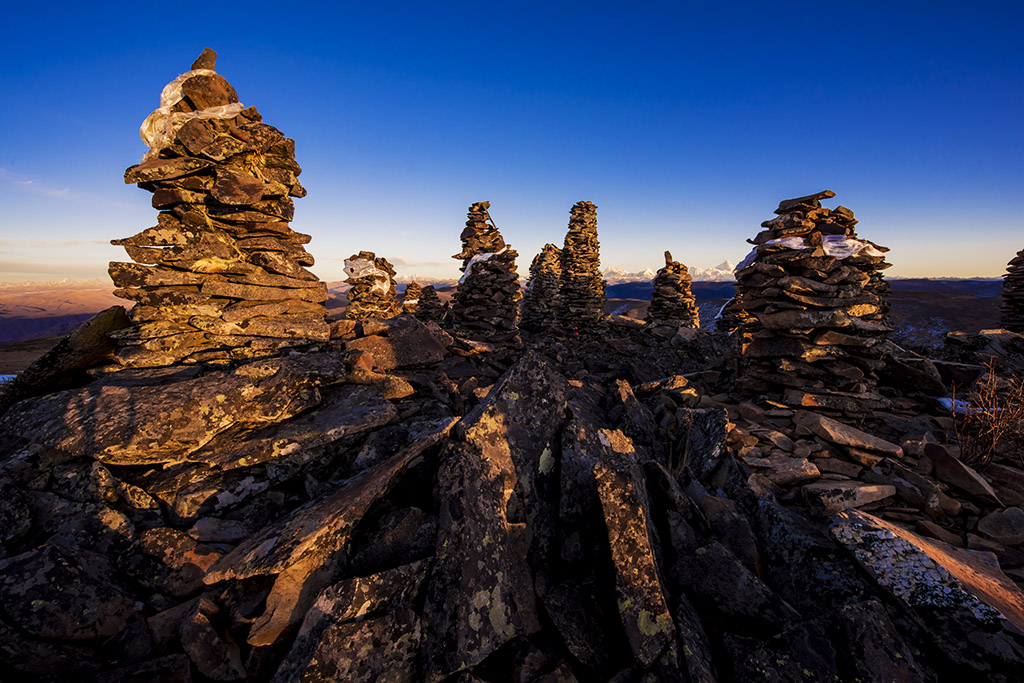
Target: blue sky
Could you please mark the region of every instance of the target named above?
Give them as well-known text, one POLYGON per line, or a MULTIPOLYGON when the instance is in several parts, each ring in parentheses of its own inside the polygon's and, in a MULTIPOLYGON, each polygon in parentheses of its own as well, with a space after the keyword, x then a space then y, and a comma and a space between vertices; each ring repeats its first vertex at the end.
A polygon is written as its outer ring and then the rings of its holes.
POLYGON ((997 276, 1024 241, 1024 222, 1019 206, 1024 186, 1024 6, 1017 2, 647 3, 339 3, 322 8, 309 3, 158 3, 27 5, 7 9, 0 84, 0 281, 105 277, 106 262, 126 257, 106 242, 155 224, 148 193, 121 182, 123 171, 146 152, 137 127, 158 104, 160 90, 209 45, 219 52, 218 69, 269 122, 294 139, 309 196, 297 202, 294 229, 311 234, 320 277, 341 280, 342 259, 364 248, 392 259, 401 275, 456 277, 460 233, 469 203, 489 199, 493 218, 520 255, 521 274, 545 241, 561 245, 571 204, 583 198, 598 203, 603 265, 638 270, 659 266, 664 249, 693 268, 739 260, 780 199, 831 188, 858 215, 860 235, 892 248, 893 276, 997 276))

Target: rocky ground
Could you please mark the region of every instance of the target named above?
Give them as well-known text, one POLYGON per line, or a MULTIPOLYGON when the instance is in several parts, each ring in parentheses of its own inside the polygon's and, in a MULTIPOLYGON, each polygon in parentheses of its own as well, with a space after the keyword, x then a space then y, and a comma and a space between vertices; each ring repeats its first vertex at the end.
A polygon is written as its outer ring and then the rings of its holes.
POLYGON ((3 389, 10 405, 0 420, 0 655, 6 679, 38 681, 205 680, 578 681, 1018 680, 1024 663, 1024 511, 1024 470, 1018 450, 1002 448, 984 468, 967 465, 949 435, 954 421, 932 398, 980 376, 979 358, 996 357, 1001 373, 1024 370, 1024 338, 1011 334, 967 335, 951 340, 943 358, 926 359, 898 349, 880 376, 886 403, 855 425, 829 414, 734 398, 727 338, 702 330, 652 325, 614 315, 580 336, 534 338, 515 351, 460 339, 412 317, 331 323, 331 341, 312 351, 214 369, 190 366, 103 373, 102 325, 117 326, 114 314, 56 346, 46 361, 3 389))

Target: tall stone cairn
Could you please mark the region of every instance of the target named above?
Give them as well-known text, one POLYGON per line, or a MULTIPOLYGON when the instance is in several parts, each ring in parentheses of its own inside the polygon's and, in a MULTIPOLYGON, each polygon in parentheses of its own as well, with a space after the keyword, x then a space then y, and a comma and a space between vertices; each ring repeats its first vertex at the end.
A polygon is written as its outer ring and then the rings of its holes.
POLYGON ((561 267, 559 297, 559 322, 564 331, 571 334, 594 326, 602 317, 605 300, 605 283, 600 274, 600 261, 597 222, 596 205, 588 201, 579 201, 571 209, 569 227, 561 254, 561 267))
POLYGON ((395 284, 395 269, 384 257, 377 257, 373 252, 361 251, 345 260, 345 271, 348 276, 346 280, 350 285, 347 295, 349 302, 345 317, 352 320, 383 319, 393 318, 402 312, 402 307, 397 298, 397 290, 395 284))
POLYGON ((548 330, 556 323, 558 314, 557 301, 560 283, 561 267, 560 262, 561 250, 555 245, 548 243, 542 249, 534 258, 530 268, 530 279, 525 292, 522 307, 521 328, 535 332, 548 330))
POLYGON ((422 291, 421 285, 416 281, 408 283, 403 294, 402 304, 403 312, 406 313, 415 314, 422 291))
POLYGON ((123 367, 156 367, 199 362, 218 363, 274 355, 329 338, 325 315, 326 286, 307 268, 315 262, 303 246, 311 237, 293 231, 288 224, 294 214, 293 198, 307 194, 296 177, 302 171, 294 158, 294 141, 264 122, 256 108, 242 106, 233 87, 214 70, 216 54, 207 48, 188 71, 163 89, 160 107, 145 120, 140 133, 150 148, 141 163, 126 169, 124 180, 153 193, 152 206, 160 211, 156 226, 112 243, 123 246, 134 263, 112 262, 108 268, 118 296, 136 302, 129 315, 134 325, 114 335, 119 344, 115 360, 123 367))
POLYGON ((776 211, 777 217, 763 223, 764 230, 751 241, 756 247, 738 268, 735 308, 742 313, 735 340, 741 368, 740 386, 750 392, 780 395, 787 405, 856 414, 884 405, 882 398, 873 392, 877 379, 875 373, 884 363, 878 342, 891 330, 873 320, 885 309, 879 294, 869 286, 875 273, 890 266, 883 260, 886 249, 857 237, 853 212, 842 206, 828 210, 818 200, 835 197, 835 193, 827 190, 813 195, 782 201, 776 211))
POLYGON ((1011 331, 1024 333, 1024 250, 1020 250, 1007 266, 1007 272, 1004 277, 1001 293, 1001 324, 1003 328, 1011 331))
POLYGON ((463 273, 457 289, 451 310, 451 320, 454 332, 471 340, 499 343, 509 342, 518 335, 517 321, 519 300, 521 296, 515 262, 518 253, 505 243, 489 214, 489 202, 476 202, 469 207, 466 224, 461 234, 462 250, 452 257, 464 261, 460 269, 463 273))
POLYGON ((700 327, 699 312, 691 287, 692 278, 684 264, 673 260, 670 251, 665 251, 665 266, 658 271, 653 281, 653 291, 652 298, 645 320, 653 324, 666 324, 696 328, 700 327))
POLYGON ((443 323, 445 319, 447 312, 446 306, 442 303, 433 285, 427 285, 422 288, 419 300, 415 314, 416 318, 424 322, 432 322, 443 323))

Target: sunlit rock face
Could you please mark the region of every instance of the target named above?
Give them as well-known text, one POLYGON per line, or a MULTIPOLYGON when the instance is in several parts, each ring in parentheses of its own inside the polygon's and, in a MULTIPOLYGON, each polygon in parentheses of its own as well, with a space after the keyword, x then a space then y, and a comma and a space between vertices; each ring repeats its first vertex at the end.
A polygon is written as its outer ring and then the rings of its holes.
POLYGON ((345 260, 345 270, 350 287, 347 293, 349 303, 345 317, 351 320, 386 319, 395 317, 402 312, 402 307, 397 298, 397 291, 395 285, 395 271, 391 263, 384 257, 377 257, 373 252, 361 251, 345 260))
POLYGON ((774 392, 788 405, 855 413, 884 405, 884 401, 874 390, 884 354, 880 342, 890 330, 881 323, 887 310, 879 271, 889 266, 884 259, 885 248, 856 236, 854 212, 840 205, 833 210, 822 206, 820 200, 835 197, 835 192, 827 191, 781 202, 774 218, 761 224, 765 229, 750 241, 756 246, 737 268, 736 296, 729 309, 740 324, 734 335, 734 346, 742 373, 741 384, 749 392, 774 392))
POLYGON ((188 71, 163 88, 160 106, 145 121, 140 132, 149 149, 141 162, 125 171, 125 180, 153 193, 153 206, 160 211, 156 226, 112 243, 124 247, 133 262, 111 262, 109 271, 118 296, 136 302, 130 313, 134 325, 115 334, 119 347, 115 357, 120 367, 157 367, 183 363, 221 363, 274 355, 328 338, 323 302, 327 299, 326 287, 307 267, 314 262, 303 246, 310 238, 288 227, 294 213, 293 198, 307 194, 297 178, 301 170, 294 158, 294 141, 263 121, 255 107, 243 107, 234 88, 214 70, 216 54, 207 49, 188 71))

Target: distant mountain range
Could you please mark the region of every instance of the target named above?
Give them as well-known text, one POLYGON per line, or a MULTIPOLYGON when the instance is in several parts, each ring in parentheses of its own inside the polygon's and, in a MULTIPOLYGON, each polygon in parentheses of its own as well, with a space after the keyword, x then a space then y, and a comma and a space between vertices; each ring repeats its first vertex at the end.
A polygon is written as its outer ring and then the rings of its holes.
MULTIPOLYGON (((732 282, 734 278, 733 272, 736 266, 727 260, 718 265, 707 268, 692 267, 687 270, 694 281, 713 282, 732 282)), ((650 281, 656 276, 656 270, 648 268, 640 272, 631 272, 619 267, 608 267, 601 274, 609 285, 632 282, 650 281)))

